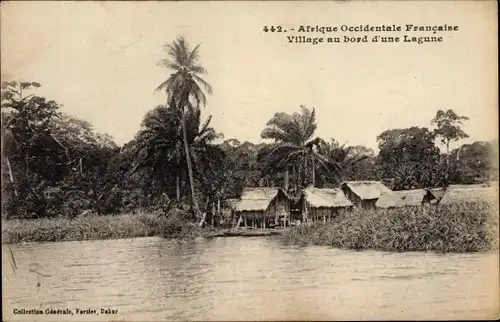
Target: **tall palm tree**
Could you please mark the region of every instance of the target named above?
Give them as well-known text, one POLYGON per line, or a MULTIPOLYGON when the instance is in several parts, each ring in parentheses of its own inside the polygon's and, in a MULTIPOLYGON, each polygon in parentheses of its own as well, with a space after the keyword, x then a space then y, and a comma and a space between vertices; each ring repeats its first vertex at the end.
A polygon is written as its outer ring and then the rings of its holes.
POLYGON ((314 133, 317 127, 315 116, 315 109, 310 110, 301 104, 301 113, 288 114, 284 113, 276 113, 268 122, 265 128, 261 134, 261 137, 267 139, 274 139, 275 142, 269 146, 262 149, 259 153, 259 160, 264 163, 264 167, 262 171, 263 176, 270 174, 277 170, 285 172, 285 186, 288 175, 288 171, 292 170, 295 180, 295 187, 298 192, 300 185, 304 186, 308 185, 308 172, 311 171, 313 185, 315 178, 315 163, 326 166, 328 160, 316 151, 315 147, 319 145, 322 140, 318 138, 314 138, 314 133))
MULTIPOLYGON (((171 174, 176 176, 176 187, 177 199, 180 200, 180 177, 187 169, 183 140, 184 133, 180 113, 176 108, 159 106, 147 113, 142 123, 142 127, 136 136, 136 155, 138 162, 132 170, 132 174, 140 169, 149 169, 153 177, 160 181, 161 186, 165 180, 165 176, 171 174)), ((195 110, 190 110, 185 113, 186 125, 186 136, 189 149, 189 154, 192 160, 192 169, 199 182, 205 182, 207 178, 214 177, 215 169, 220 168, 223 162, 224 154, 221 148, 211 142, 221 136, 210 126, 211 116, 202 124, 199 109, 195 110)))
POLYGON ((160 66, 167 68, 173 71, 169 78, 159 85, 155 91, 165 91, 167 94, 167 105, 175 107, 181 114, 183 138, 184 149, 188 171, 190 190, 190 197, 191 207, 195 214, 199 216, 199 208, 195 196, 193 172, 190 153, 189 150, 186 120, 186 114, 191 110, 195 110, 206 104, 206 97, 203 89, 210 94, 212 93, 212 87, 199 75, 206 75, 206 70, 199 63, 199 54, 198 50, 200 45, 195 46, 192 50, 186 41, 183 37, 179 37, 170 44, 164 45, 170 59, 162 59, 159 63, 160 66))

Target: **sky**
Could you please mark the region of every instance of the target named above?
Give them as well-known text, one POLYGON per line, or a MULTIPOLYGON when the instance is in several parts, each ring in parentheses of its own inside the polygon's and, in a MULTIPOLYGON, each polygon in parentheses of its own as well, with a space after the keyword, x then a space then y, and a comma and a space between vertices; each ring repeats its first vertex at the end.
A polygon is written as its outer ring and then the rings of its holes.
POLYGON ((428 127, 438 109, 451 109, 471 119, 463 128, 471 137, 469 141, 494 139, 498 137, 497 48, 496 2, 492 1, 460 2, 366 2, 356 1, 326 2, 118 2, 1 2, 1 60, 2 80, 38 81, 43 86, 36 92, 63 105, 61 111, 84 119, 92 123, 96 131, 105 132, 113 136, 119 145, 133 139, 146 112, 165 101, 165 93, 154 93, 154 89, 171 74, 155 63, 166 56, 162 46, 182 35, 193 45, 200 44, 200 60, 209 73, 205 78, 214 88, 202 115, 212 115, 212 126, 227 139, 232 138, 242 141, 261 142, 260 134, 266 123, 277 112, 298 113, 302 104, 316 109, 318 127, 316 135, 326 139, 332 138, 350 145, 363 145, 376 149, 376 136, 388 129, 421 126, 428 127), (294 32, 301 24, 334 26, 368 24, 407 24, 458 25, 460 31, 442 34, 444 41, 438 44, 386 43, 287 44, 286 36, 322 36, 294 32), (264 33, 264 25, 282 25, 288 33, 264 33))

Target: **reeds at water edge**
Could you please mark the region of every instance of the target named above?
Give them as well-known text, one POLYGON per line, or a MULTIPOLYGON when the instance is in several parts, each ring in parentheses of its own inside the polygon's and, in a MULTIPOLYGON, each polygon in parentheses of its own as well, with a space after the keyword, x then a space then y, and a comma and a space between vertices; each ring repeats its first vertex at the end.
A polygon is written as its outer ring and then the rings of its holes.
POLYGON ((481 252, 498 248, 498 207, 486 202, 475 201, 456 204, 436 206, 432 205, 372 211, 356 210, 349 212, 342 213, 333 220, 325 224, 321 222, 294 227, 283 235, 285 244, 306 245, 323 245, 338 248, 360 250, 364 249, 401 252, 408 251, 431 251, 449 253, 481 252))

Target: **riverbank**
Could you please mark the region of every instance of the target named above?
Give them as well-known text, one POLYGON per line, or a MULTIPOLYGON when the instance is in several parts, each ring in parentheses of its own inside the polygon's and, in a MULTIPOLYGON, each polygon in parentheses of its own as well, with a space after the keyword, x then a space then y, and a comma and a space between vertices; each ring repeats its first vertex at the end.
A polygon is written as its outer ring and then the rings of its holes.
MULTIPOLYGON (((303 225, 277 232, 269 230, 269 235, 280 235, 286 245, 318 245, 339 248, 360 250, 364 249, 390 251, 478 252, 498 249, 498 213, 488 203, 470 202, 458 205, 385 210, 374 212, 356 210, 339 215, 334 221, 324 224, 320 222, 309 225, 303 225)), ((165 238, 184 238, 255 235, 255 232, 234 232, 228 233, 224 230, 211 227, 201 228, 196 225, 186 223, 181 214, 172 215, 168 217, 160 216, 156 213, 139 212, 112 216, 83 215, 73 219, 63 218, 47 218, 31 220, 3 220, 2 229, 3 244, 12 244, 26 242, 47 242, 148 237, 157 236, 165 238)))
POLYGON ((84 240, 111 239, 132 238, 159 236, 165 238, 193 238, 201 236, 209 237, 217 234, 218 230, 211 228, 201 228, 185 222, 177 215, 166 217, 153 213, 140 212, 128 214, 99 216, 91 214, 79 216, 73 219, 63 218, 46 218, 30 220, 2 220, 2 244, 12 244, 26 242, 50 242, 84 240))
POLYGON ((444 206, 431 206, 402 209, 382 210, 375 212, 371 212, 356 210, 342 214, 333 221, 325 224, 319 223, 295 227, 282 234, 285 244, 302 245, 321 245, 344 249, 394 251, 398 252, 411 251, 433 251, 446 253, 451 252, 463 253, 468 252, 479 252, 498 249, 498 211, 486 202, 466 202, 466 203, 444 206))

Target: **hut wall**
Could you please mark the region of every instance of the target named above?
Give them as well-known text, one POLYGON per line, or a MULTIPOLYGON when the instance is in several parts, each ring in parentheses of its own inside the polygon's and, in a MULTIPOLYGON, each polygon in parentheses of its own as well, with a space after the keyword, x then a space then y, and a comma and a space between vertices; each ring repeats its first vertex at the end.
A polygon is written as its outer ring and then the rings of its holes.
POLYGON ((317 207, 313 207, 309 204, 307 202, 307 208, 309 216, 309 219, 314 222, 315 221, 329 221, 333 219, 338 213, 338 208, 317 207))
POLYGON ((266 228, 273 224, 275 221, 276 205, 276 201, 274 200, 276 199, 272 200, 269 206, 265 211, 263 221, 265 222, 266 228))
POLYGON ((376 209, 376 205, 375 207, 376 201, 379 199, 365 199, 367 200, 362 200, 361 204, 363 209, 369 210, 373 210, 376 209))
POLYGON ((364 204, 362 199, 353 192, 352 191, 349 187, 344 187, 342 189, 347 198, 352 202, 355 207, 360 208, 364 207, 364 204))
POLYGON ((297 201, 295 202, 291 201, 289 202, 290 206, 290 219, 294 221, 298 221, 296 220, 302 221, 302 215, 304 202, 305 202, 303 197, 302 197, 297 201))
POLYGON ((434 202, 438 201, 436 199, 431 192, 427 191, 423 199, 422 204, 436 203, 434 202))
POLYGON ((243 220, 240 226, 246 227, 250 227, 258 225, 262 222, 262 218, 264 218, 264 211, 260 211, 254 210, 256 211, 245 211, 239 212, 237 213, 237 217, 242 216, 242 220, 243 220))
POLYGON ((264 219, 266 223, 266 227, 271 227, 269 226, 277 225, 279 221, 278 213, 277 211, 278 209, 277 204, 277 200, 276 198, 271 201, 271 202, 265 213, 265 217, 264 219))
POLYGON ((273 208, 271 214, 274 215, 275 223, 276 225, 280 225, 282 224, 286 226, 290 225, 289 224, 291 211, 290 213, 290 200, 280 191, 275 198, 272 203, 273 204, 273 208), (277 220, 278 222, 275 221, 277 220))

